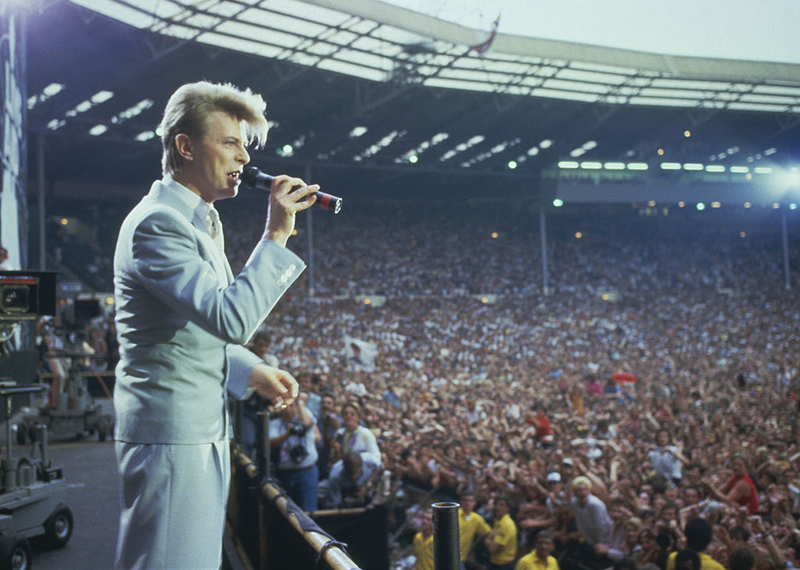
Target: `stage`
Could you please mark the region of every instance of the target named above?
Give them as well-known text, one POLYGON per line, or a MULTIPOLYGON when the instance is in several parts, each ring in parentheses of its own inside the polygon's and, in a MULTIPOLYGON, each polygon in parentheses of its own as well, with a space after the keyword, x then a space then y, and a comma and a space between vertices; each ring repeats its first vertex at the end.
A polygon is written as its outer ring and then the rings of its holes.
MULTIPOLYGON (((116 467, 113 441, 98 442, 96 436, 86 440, 52 442, 49 449, 53 464, 63 466, 67 487, 66 502, 74 516, 74 530, 71 538, 65 548, 54 550, 45 550, 33 541, 33 569, 38 570, 108 570, 113 568, 119 511, 118 477, 116 467)), ((29 452, 27 448, 14 448, 16 458, 29 452)))

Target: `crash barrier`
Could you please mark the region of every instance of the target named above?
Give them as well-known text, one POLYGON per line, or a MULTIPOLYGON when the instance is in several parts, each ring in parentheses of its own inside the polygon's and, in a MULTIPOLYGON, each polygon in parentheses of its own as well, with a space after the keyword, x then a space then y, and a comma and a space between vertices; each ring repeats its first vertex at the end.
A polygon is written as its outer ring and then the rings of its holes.
POLYGON ((388 516, 386 505, 377 505, 366 508, 317 511, 310 516, 302 511, 285 493, 278 483, 270 479, 260 480, 257 467, 247 455, 234 446, 232 453, 232 484, 228 509, 228 532, 232 539, 231 548, 225 548, 226 567, 233 570, 240 568, 259 570, 356 570, 363 568, 370 570, 389 570, 388 542, 388 516))

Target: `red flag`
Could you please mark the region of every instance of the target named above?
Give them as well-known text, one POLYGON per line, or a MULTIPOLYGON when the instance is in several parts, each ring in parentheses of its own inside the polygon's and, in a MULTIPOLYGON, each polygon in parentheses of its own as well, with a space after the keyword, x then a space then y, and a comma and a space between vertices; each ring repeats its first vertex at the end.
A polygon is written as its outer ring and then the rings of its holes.
POLYGON ((497 30, 499 25, 500 15, 498 15, 497 19, 494 21, 491 33, 487 40, 481 43, 476 45, 470 46, 470 50, 476 51, 479 55, 483 55, 491 46, 497 34, 497 30))

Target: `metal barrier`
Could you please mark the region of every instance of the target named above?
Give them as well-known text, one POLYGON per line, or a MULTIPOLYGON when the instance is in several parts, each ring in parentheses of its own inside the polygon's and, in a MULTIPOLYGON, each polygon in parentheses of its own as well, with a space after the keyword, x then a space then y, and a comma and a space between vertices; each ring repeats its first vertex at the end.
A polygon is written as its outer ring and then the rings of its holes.
POLYGON ((226 551, 227 567, 260 570, 281 570, 290 568, 294 570, 360 570, 344 549, 345 545, 334 539, 285 495, 284 491, 272 481, 259 482, 257 468, 250 458, 235 447, 232 451, 232 484, 228 510, 228 530, 233 539, 233 552, 226 551))

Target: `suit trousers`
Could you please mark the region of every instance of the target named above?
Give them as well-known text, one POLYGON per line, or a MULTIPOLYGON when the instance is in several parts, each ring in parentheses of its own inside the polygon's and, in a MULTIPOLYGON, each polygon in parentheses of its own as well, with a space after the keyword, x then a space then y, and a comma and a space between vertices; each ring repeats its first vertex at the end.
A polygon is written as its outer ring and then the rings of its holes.
POLYGON ((138 444, 117 441, 115 445, 121 481, 121 507, 120 526, 115 565, 115 570, 219 570, 221 563, 222 541, 230 482, 230 456, 229 441, 220 441, 203 444, 138 444))

